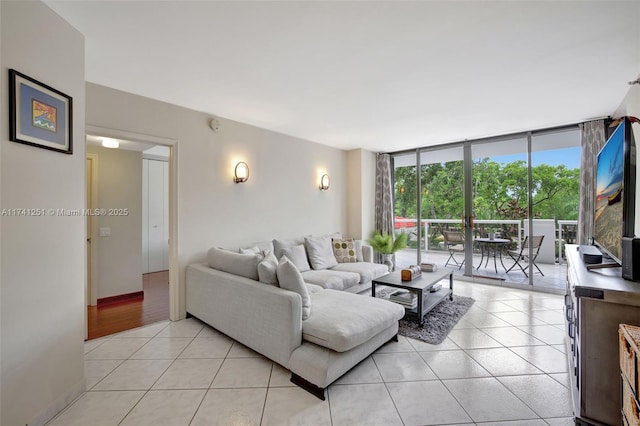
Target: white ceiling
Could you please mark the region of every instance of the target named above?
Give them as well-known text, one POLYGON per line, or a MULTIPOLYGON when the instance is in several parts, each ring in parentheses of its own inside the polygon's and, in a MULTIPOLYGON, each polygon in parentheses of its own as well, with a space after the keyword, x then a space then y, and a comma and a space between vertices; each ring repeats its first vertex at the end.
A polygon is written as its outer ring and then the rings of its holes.
POLYGON ((378 151, 391 151, 572 123, 613 114, 640 72, 640 2, 554 1, 485 2, 319 1, 250 2, 178 1, 48 1, 48 5, 86 36, 86 77, 88 81, 340 148, 362 148, 378 151))

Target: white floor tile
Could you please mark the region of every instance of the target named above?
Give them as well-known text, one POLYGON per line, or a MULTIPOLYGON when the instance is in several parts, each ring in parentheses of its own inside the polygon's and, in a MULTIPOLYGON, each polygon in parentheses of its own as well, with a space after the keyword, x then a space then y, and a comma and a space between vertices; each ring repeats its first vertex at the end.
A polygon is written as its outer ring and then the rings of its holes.
POLYGON ((209 388, 215 376, 223 362, 223 359, 179 359, 174 361, 166 371, 153 386, 153 389, 205 389, 209 388))
POLYGON ((331 417, 328 400, 323 401, 309 393, 298 387, 290 387, 286 388, 270 388, 268 391, 262 419, 262 425, 267 426, 272 425, 277 426, 285 424, 296 425, 322 426, 324 425, 331 426, 331 417))
POLYGON ((99 339, 94 339, 86 341, 85 340, 84 347, 84 352, 85 356, 87 354, 102 344, 106 342, 110 338, 101 338, 99 339))
POLYGON ((268 387, 270 375, 271 377, 272 362, 263 358, 240 358, 236 359, 225 359, 212 384, 211 388, 235 388, 258 387, 268 387))
POLYGON ((248 426, 256 426, 260 425, 267 389, 265 388, 257 388, 253 389, 212 389, 208 391, 193 420, 190 426, 225 426, 229 425, 248 426))
POLYGON ((143 396, 145 392, 139 391, 111 391, 107 392, 88 392, 83 395, 46 426, 84 426, 88 425, 97 426, 116 426, 127 414, 143 396))
POLYGON ((573 417, 566 417, 564 418, 550 418, 544 419, 547 424, 551 426, 573 426, 575 425, 575 421, 573 417))
POLYGON ((387 385, 390 394, 398 410, 404 425, 434 425, 467 422, 472 420, 440 381, 423 381, 421 382, 391 383, 387 385))
POLYGON ((149 338, 129 338, 125 339, 110 339, 105 342, 84 356, 86 360, 107 359, 126 359, 128 358, 150 340, 149 338))
POLYGON ((477 329, 461 329, 457 330, 453 329, 450 333, 448 337, 461 348, 465 349, 476 348, 481 348, 502 347, 502 345, 481 330, 477 329))
POLYGON ((494 313, 499 312, 509 312, 516 311, 515 308, 504 303, 499 301, 475 301, 474 305, 488 312, 494 313))
POLYGON ((192 419, 205 394, 206 390, 160 390, 148 392, 133 410, 123 421, 119 426, 188 426, 192 419))
POLYGON ((460 349, 451 339, 447 338, 441 343, 437 345, 431 344, 414 339, 409 338, 407 339, 417 352, 423 352, 433 351, 452 350, 456 350, 460 349))
POLYGON ((336 381, 335 384, 354 384, 377 383, 383 382, 382 378, 378 369, 371 356, 361 362, 336 381))
POLYGON ((229 358, 245 358, 262 357, 262 355, 256 352, 242 344, 234 341, 227 356, 229 358))
POLYGON ((539 417, 514 395, 503 385, 494 378, 476 378, 472 379, 464 379, 450 380, 442 381, 475 422, 535 419, 539 417))
POLYGON ((548 374, 551 378, 555 380, 559 383, 566 387, 566 388, 571 389, 571 385, 570 380, 569 373, 551 373, 553 374, 548 374))
POLYGON ((477 423, 477 425, 482 426, 546 426, 545 420, 540 419, 534 419, 532 420, 521 420, 513 421, 491 422, 487 422, 477 423))
POLYGON ((563 328, 559 328, 552 325, 532 325, 528 326, 524 326, 518 327, 522 330, 532 335, 538 339, 549 345, 559 345, 565 343, 565 336, 566 334, 563 328))
POLYGON ((86 390, 89 390, 96 384, 110 373, 124 361, 122 360, 87 360, 84 362, 85 370, 85 376, 86 390))
POLYGON ((191 338, 167 338, 157 337, 152 339, 129 358, 132 359, 176 359, 192 340, 191 338))
POLYGON ((172 362, 171 360, 128 360, 125 361, 95 386, 92 390, 146 390, 150 389, 159 377, 165 372, 172 362))
POLYGON ((564 314, 560 311, 552 310, 543 310, 539 311, 533 311, 532 315, 536 318, 541 320, 548 324, 555 325, 560 324, 560 325, 564 324, 565 320, 564 314))
POLYGON ((466 353, 460 349, 455 351, 447 351, 425 352, 419 353, 440 380, 449 379, 481 377, 486 377, 492 375, 466 353))
POLYGON ((189 318, 178 321, 173 321, 168 324, 156 337, 194 337, 200 333, 204 327, 203 323, 193 318, 189 318))
POLYGON ((470 323, 477 328, 503 327, 512 325, 492 314, 485 311, 481 311, 479 312, 467 312, 464 316, 464 320, 470 323))
POLYGON ((330 386, 328 390, 332 421, 334 426, 351 425, 375 425, 386 426, 403 425, 402 421, 384 384, 361 384, 357 385, 338 385, 330 386))
POLYGON ((415 352, 414 348, 409 342, 407 338, 403 336, 398 336, 398 342, 393 341, 389 341, 374 353, 386 353, 407 352, 415 352))
POLYGON ((531 374, 543 374, 540 370, 530 363, 507 348, 490 348, 488 349, 471 349, 467 351, 469 355, 494 376, 524 375, 531 374))
POLYGON ((540 375, 536 376, 525 376, 503 377, 497 379, 541 417, 556 417, 571 416, 573 411, 571 395, 568 389, 551 378, 545 375, 540 375))
POLYGON ((547 325, 544 321, 535 317, 530 313, 521 312, 503 312, 495 313, 494 315, 508 323, 508 325, 516 326, 537 325, 547 325))
POLYGON ((296 385, 291 382, 291 372, 283 367, 276 363, 272 363, 272 368, 271 375, 269 381, 269 387, 292 387, 296 385))
POLYGON ((529 346, 525 347, 515 347, 510 349, 546 373, 563 373, 568 372, 567 356, 561 352, 549 346, 529 346))
POLYGON ((190 344, 184 349, 179 358, 225 358, 229 352, 232 345, 233 341, 225 336, 219 336, 217 337, 198 337, 192 340, 190 344))
POLYGON ((171 322, 167 321, 162 321, 157 323, 156 323, 120 333, 114 336, 116 338, 146 337, 150 338, 154 337, 166 327, 171 322))
POLYGON ((508 347, 511 346, 522 346, 545 345, 545 343, 528 334, 516 327, 513 326, 509 327, 505 327, 484 329, 483 331, 501 344, 508 347))
POLYGON ((374 354, 373 359, 382 377, 385 382, 426 380, 432 380, 437 379, 436 375, 432 371, 422 357, 416 352, 406 353, 374 354))

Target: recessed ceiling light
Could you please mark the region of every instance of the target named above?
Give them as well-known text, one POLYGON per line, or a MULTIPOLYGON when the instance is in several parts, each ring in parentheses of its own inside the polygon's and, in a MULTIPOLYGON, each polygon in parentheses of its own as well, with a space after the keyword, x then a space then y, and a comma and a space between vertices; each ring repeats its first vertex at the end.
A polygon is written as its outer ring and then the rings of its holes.
POLYGON ((108 148, 118 148, 119 146, 119 141, 111 138, 103 138, 102 141, 102 146, 108 148))

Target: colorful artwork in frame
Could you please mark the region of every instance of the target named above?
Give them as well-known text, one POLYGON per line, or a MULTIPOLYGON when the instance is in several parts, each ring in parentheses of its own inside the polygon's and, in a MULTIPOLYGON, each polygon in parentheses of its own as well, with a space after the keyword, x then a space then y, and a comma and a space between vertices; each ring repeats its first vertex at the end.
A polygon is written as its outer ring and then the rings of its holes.
POLYGON ((33 79, 15 70, 9 69, 10 124, 10 140, 17 142, 52 150, 65 153, 72 154, 72 98, 57 90, 33 79))

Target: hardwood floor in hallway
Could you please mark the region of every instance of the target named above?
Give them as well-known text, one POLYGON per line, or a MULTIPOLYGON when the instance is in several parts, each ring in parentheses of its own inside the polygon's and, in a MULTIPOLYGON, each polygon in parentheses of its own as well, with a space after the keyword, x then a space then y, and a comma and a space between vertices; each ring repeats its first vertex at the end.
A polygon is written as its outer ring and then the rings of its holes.
POLYGON ((160 321, 169 319, 169 271, 162 271, 143 275, 144 300, 125 301, 102 306, 88 306, 88 336, 89 340, 109 335, 160 321))

